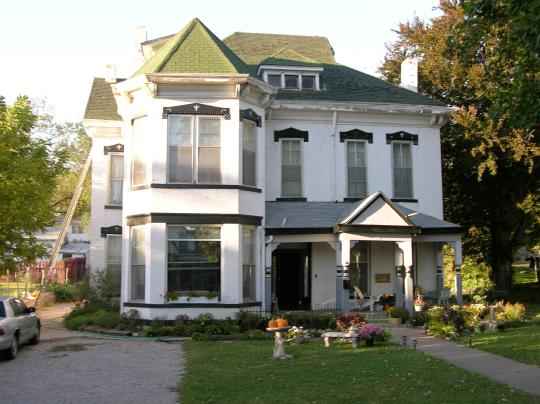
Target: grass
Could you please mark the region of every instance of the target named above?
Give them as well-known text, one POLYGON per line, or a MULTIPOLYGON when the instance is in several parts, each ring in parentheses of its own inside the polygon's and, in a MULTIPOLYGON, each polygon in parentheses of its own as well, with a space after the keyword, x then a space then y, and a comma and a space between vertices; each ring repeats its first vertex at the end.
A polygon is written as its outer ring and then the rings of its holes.
POLYGON ((540 404, 540 398, 521 393, 428 356, 419 352, 390 345, 383 345, 352 350, 349 345, 334 345, 328 350, 319 341, 297 346, 291 346, 286 349, 295 358, 283 361, 271 359, 272 347, 270 341, 200 342, 191 341, 185 344, 187 370, 180 384, 180 397, 183 404, 202 403, 271 404, 338 403, 342 404, 371 403, 462 403, 477 404, 501 402, 540 404))
POLYGON ((515 264, 512 266, 513 276, 513 285, 523 285, 532 284, 537 282, 537 277, 536 272, 530 269, 528 264, 515 264))
POLYGON ((536 323, 527 326, 509 329, 502 332, 488 333, 473 337, 473 347, 479 349, 513 359, 517 361, 534 365, 540 366, 540 323, 536 323))
MULTIPOLYGON (((0 296, 13 297, 18 297, 24 293, 25 289, 25 284, 24 280, 19 282, 0 282, 0 296)), ((34 283, 28 283, 27 285, 28 289, 27 290, 31 292, 39 288, 41 285, 34 283)))

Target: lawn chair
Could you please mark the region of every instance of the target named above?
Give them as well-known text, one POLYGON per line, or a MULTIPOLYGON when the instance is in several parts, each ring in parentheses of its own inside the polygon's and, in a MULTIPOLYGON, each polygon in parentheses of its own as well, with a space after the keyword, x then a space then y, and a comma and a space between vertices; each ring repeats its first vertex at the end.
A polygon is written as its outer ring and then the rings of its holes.
POLYGON ((358 309, 362 310, 369 306, 369 311, 373 311, 373 302, 371 298, 366 299, 359 287, 355 286, 353 287, 354 291, 354 296, 356 304, 358 309))
POLYGON ((438 303, 440 305, 447 305, 449 304, 450 294, 450 289, 448 288, 442 288, 439 294, 438 303))

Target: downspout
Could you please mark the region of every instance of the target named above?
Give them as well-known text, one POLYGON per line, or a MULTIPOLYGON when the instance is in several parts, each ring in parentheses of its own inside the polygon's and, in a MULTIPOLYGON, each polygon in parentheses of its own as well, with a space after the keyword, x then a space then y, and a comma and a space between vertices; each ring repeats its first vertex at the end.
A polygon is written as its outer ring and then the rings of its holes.
POLYGON ((337 202, 338 198, 337 197, 337 160, 338 162, 337 155, 337 145, 336 147, 337 139, 337 111, 334 111, 332 117, 332 145, 333 167, 332 171, 333 189, 333 198, 337 202))

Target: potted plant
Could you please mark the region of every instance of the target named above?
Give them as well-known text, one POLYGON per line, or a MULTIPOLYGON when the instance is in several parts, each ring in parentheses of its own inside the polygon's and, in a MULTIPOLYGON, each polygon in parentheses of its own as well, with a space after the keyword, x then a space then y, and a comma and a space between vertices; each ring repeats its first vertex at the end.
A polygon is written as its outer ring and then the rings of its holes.
POLYGON ((166 298, 167 302, 175 301, 178 300, 179 296, 178 292, 174 291, 168 291, 166 295, 166 298))
POLYGON ((366 346, 373 346, 376 339, 383 339, 384 335, 384 331, 382 327, 372 324, 364 324, 360 329, 358 333, 360 338, 366 342, 366 346))
POLYGON ((409 317, 409 313, 403 308, 394 306, 394 307, 389 308, 387 312, 389 316, 389 320, 390 324, 395 325, 399 325, 407 321, 409 317))
POLYGON ((422 312, 424 308, 425 304, 425 302, 423 296, 420 294, 418 294, 415 299, 414 306, 415 311, 420 312, 422 312))

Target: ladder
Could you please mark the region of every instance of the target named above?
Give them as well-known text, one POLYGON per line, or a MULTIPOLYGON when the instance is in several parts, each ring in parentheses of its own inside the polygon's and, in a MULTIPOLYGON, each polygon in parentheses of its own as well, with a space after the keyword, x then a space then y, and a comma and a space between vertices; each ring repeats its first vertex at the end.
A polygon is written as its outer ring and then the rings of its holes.
MULTIPOLYGON (((91 155, 89 154, 85 162, 79 177, 76 187, 64 218, 61 230, 54 244, 47 264, 42 272, 40 293, 46 285, 49 271, 53 269, 56 263, 58 254, 63 244, 81 195, 83 190, 84 182, 88 173, 91 163, 91 155)), ((37 299, 39 299, 39 294, 37 299)))

